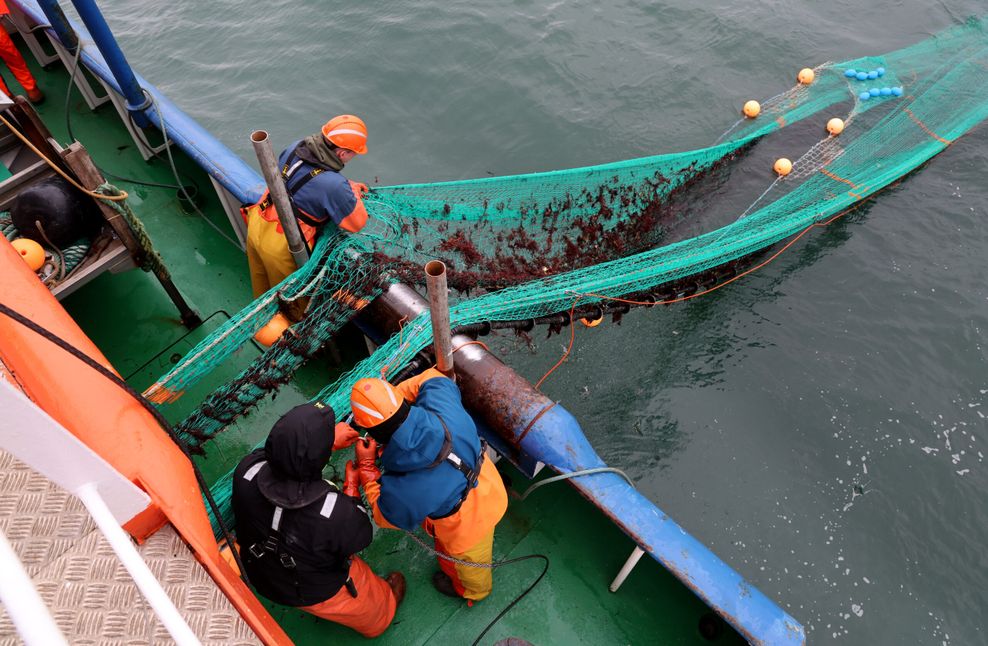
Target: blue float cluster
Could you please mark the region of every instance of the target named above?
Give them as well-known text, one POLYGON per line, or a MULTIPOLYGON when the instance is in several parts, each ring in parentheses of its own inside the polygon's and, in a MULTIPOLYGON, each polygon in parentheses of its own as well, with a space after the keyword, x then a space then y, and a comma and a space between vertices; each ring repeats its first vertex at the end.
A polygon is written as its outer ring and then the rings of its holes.
MULTIPOLYGON (((902 96, 903 92, 903 87, 873 87, 858 94, 860 100, 869 100, 874 97, 902 96)), ((869 71, 860 71, 853 69, 849 69, 845 70, 844 75, 849 79, 855 79, 861 81, 874 80, 885 75, 885 67, 880 67, 869 71)))
POLYGON ((885 87, 881 88, 873 87, 866 91, 863 91, 858 95, 860 100, 869 100, 875 97, 902 96, 903 92, 903 87, 885 87))
POLYGON ((844 75, 849 78, 855 78, 860 81, 873 80, 884 76, 886 70, 882 67, 879 67, 873 70, 865 72, 852 69, 845 70, 844 75))

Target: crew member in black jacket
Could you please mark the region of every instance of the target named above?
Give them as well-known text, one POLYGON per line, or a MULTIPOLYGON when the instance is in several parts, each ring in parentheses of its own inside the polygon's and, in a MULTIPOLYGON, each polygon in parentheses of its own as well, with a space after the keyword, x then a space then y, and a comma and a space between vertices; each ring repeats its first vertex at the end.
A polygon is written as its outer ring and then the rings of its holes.
POLYGON ((237 538, 247 575, 259 593, 277 603, 294 606, 325 619, 348 626, 369 638, 382 634, 390 624, 405 592, 405 578, 396 571, 381 579, 356 554, 372 541, 372 526, 366 510, 360 503, 357 472, 348 464, 343 491, 321 478, 332 451, 349 446, 357 440, 357 433, 345 423, 335 424, 334 412, 329 407, 318 403, 296 406, 275 423, 263 448, 256 450, 243 459, 234 472, 232 502, 236 520, 237 538))

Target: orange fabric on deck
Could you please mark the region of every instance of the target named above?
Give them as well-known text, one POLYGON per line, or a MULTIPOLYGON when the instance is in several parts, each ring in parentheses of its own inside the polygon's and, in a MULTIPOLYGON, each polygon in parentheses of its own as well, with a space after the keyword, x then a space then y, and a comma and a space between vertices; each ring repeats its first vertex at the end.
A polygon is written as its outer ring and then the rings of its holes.
POLYGON ((350 570, 350 576, 356 588, 358 595, 355 599, 345 587, 331 598, 321 603, 299 608, 323 619, 350 627, 366 637, 375 637, 383 633, 389 626, 395 614, 397 604, 393 592, 385 580, 375 574, 367 564, 357 556, 354 555, 350 570))

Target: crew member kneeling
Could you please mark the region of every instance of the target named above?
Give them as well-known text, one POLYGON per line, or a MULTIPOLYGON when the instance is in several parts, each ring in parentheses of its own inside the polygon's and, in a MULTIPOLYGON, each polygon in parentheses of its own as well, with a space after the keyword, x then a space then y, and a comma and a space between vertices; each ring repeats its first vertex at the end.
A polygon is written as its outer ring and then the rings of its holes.
MULTIPOLYGON (((507 509, 507 496, 500 474, 484 454, 485 446, 479 439, 474 422, 462 405, 459 389, 454 382, 435 369, 393 386, 381 379, 361 379, 352 387, 351 402, 355 425, 366 430, 373 439, 355 443, 360 481, 378 526, 411 530, 421 524, 434 539, 437 551, 467 562, 490 564, 492 559, 494 528, 507 509), (376 465, 377 441, 385 446, 381 455, 382 475, 376 465)), ((491 569, 458 565, 439 557, 440 571, 433 576, 433 583, 439 591, 450 596, 479 600, 490 594, 492 587, 491 569)))
POLYGON ((366 510, 360 504, 357 472, 348 468, 342 493, 321 477, 333 449, 351 446, 358 434, 344 423, 336 425, 332 409, 321 404, 305 404, 292 409, 275 423, 263 448, 255 450, 241 461, 234 473, 232 497, 240 553, 250 581, 260 594, 277 603, 294 606, 322 618, 348 626, 370 638, 382 634, 390 624, 405 592, 405 580, 399 572, 391 573, 385 578, 378 577, 355 553, 371 544, 373 529, 366 510))

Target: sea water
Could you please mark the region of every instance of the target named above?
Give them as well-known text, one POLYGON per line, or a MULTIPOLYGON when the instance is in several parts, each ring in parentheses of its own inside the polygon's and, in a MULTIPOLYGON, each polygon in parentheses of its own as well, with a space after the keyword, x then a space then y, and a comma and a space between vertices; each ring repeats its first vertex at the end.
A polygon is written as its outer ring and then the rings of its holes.
MULTIPOLYGON (((987 644, 988 570, 984 547, 988 533, 988 384, 986 254, 988 250, 988 132, 983 125, 858 211, 808 236, 767 267, 714 294, 683 305, 631 312, 618 324, 577 331, 573 354, 542 388, 576 415, 603 459, 628 472, 647 496, 806 626, 810 644, 987 644)), ((329 115, 359 113, 370 126, 369 154, 348 166, 348 175, 373 185, 479 177, 588 165, 709 145, 733 122, 746 99, 764 99, 792 86, 799 68, 897 50, 987 9, 982 1, 815 2, 563 1, 345 3, 221 0, 209 3, 104 0, 101 4, 133 66, 226 144, 250 161, 249 131, 266 128, 276 147, 318 129, 329 115)), ((530 343, 506 335, 489 340, 523 374, 537 380, 558 360, 570 339, 535 331, 530 343)))

